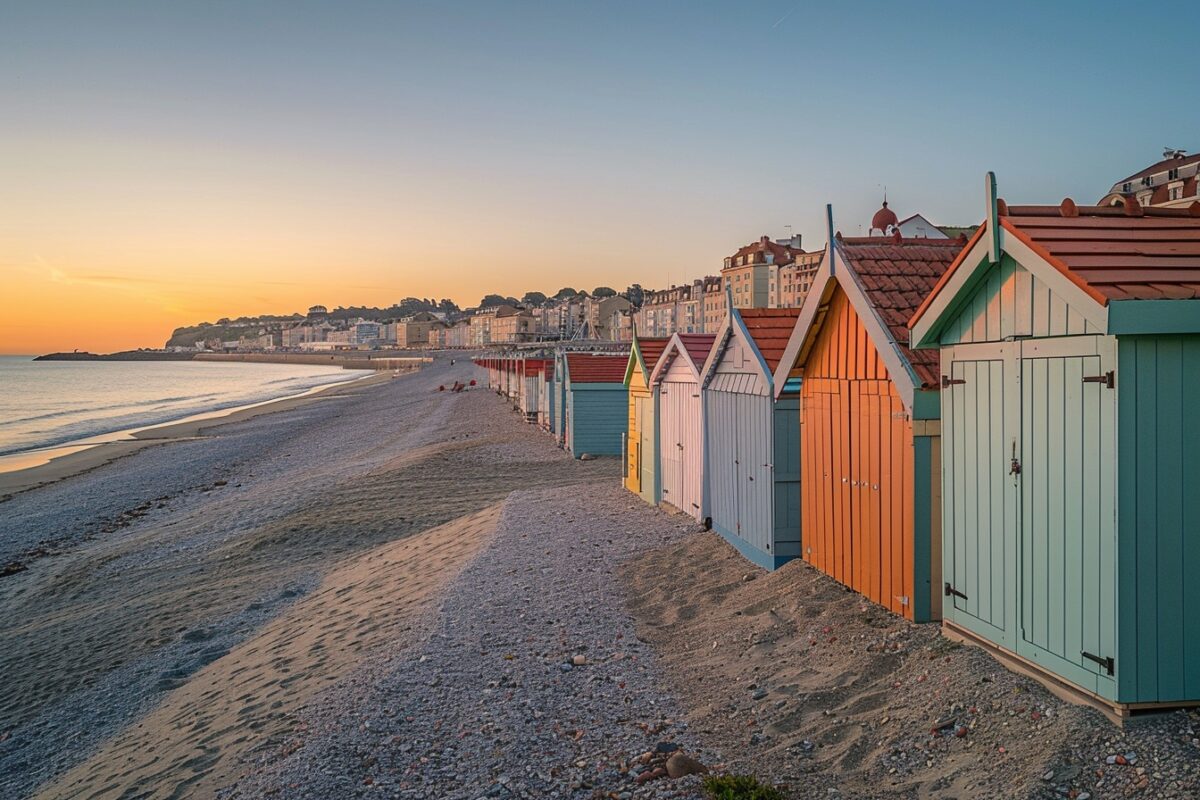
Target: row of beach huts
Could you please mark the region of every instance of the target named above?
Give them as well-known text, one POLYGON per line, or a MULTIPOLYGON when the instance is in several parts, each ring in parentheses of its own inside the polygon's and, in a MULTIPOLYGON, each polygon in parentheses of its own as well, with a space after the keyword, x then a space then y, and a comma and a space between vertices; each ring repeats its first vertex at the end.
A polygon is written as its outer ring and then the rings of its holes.
POLYGON ((1113 716, 1200 702, 1200 425, 1188 407, 1200 399, 1200 203, 1189 209, 1053 206, 1006 207, 989 182, 988 216, 969 241, 842 237, 834 232, 804 307, 792 309, 729 309, 719 333, 634 339, 626 353, 559 351, 544 359, 514 355, 480 358, 490 384, 571 453, 622 456, 624 486, 650 503, 669 505, 712 527, 752 562, 771 570, 797 557, 893 612, 918 622, 939 620, 949 634, 988 647, 1012 667, 1033 673, 1057 691, 1092 702, 1113 716))

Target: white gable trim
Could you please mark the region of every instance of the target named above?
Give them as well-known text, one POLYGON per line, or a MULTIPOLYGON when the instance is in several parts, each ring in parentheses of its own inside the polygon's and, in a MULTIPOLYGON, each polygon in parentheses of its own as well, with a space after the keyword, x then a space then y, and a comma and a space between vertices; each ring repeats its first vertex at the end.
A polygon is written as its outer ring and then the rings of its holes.
POLYGON ((824 317, 820 308, 829 301, 834 285, 841 287, 865 328, 888 372, 890 380, 895 384, 907 411, 912 415, 914 394, 918 384, 918 378, 909 361, 899 349, 899 343, 894 342, 886 325, 864 291, 858 276, 835 242, 827 248, 827 253, 835 253, 836 262, 831 265, 823 261, 818 276, 821 291, 817 293, 811 289, 778 368, 775 383, 776 398, 782 390, 787 375, 804 352, 807 341, 814 333, 814 325, 819 319, 823 325, 824 317))
POLYGON ((717 340, 705 363, 701 376, 702 384, 707 385, 711 380, 717 366, 727 350, 729 342, 734 335, 744 340, 755 358, 760 374, 766 380, 768 395, 774 396, 774 378, 765 360, 736 308, 730 308, 717 340))
POLYGON ((649 379, 649 385, 653 386, 660 383, 665 372, 669 369, 673 359, 672 354, 682 355, 698 383, 702 379, 704 365, 697 365, 680 339, 678 333, 674 333, 663 352, 660 356, 649 379))
MULTIPOLYGON (((922 315, 910 327, 910 342, 913 347, 922 348, 939 347, 942 330, 961 309, 965 290, 993 265, 989 255, 991 236, 981 236, 972 249, 962 257, 962 262, 946 284, 942 286, 922 315)), ((1071 280, 1059 269, 1001 224, 999 228, 1000 254, 1006 253, 1088 321, 1101 330, 1108 330, 1108 308, 1071 280)))

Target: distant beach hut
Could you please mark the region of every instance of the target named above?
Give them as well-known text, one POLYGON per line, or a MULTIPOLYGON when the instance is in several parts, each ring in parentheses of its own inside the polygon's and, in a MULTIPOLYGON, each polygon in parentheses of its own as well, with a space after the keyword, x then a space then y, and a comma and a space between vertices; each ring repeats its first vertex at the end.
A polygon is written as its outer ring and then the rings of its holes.
POLYGON ((555 362, 554 358, 546 358, 544 362, 544 367, 540 374, 539 389, 540 398, 537 422, 540 428, 547 431, 552 430, 552 422, 554 398, 553 386, 554 386, 553 378, 555 362))
POLYGON ((620 456, 625 431, 627 411, 627 393, 623 378, 629 354, 594 354, 566 352, 562 360, 565 365, 563 378, 565 398, 563 421, 565 447, 576 458, 583 454, 620 456))
POLYGON ((684 334, 676 333, 668 341, 650 377, 651 389, 658 399, 659 455, 657 469, 660 491, 660 502, 667 503, 702 522, 708 515, 705 486, 705 444, 701 373, 716 337, 712 334, 684 334))
POLYGON ((889 237, 843 239, 839 236, 827 250, 775 374, 775 395, 800 382, 802 555, 806 561, 889 610, 920 622, 941 617, 940 509, 935 508, 940 488, 940 446, 938 438, 938 361, 936 351, 909 351, 906 322, 963 248, 964 240, 894 240, 889 237))
POLYGON ((518 371, 519 375, 517 405, 527 422, 533 423, 537 422, 542 392, 542 375, 548 363, 546 359, 538 358, 525 358, 518 362, 518 371))
POLYGON ((551 432, 559 446, 564 446, 566 407, 566 350, 560 350, 555 352, 551 391, 552 395, 551 408, 551 432))
POLYGON ((788 386, 776 397, 773 375, 799 313, 799 309, 729 309, 704 368, 702 380, 708 455, 708 496, 712 527, 751 561, 771 570, 800 555, 800 518, 799 417, 798 386, 788 386))
POLYGON ((982 645, 1115 714, 1200 701, 1200 430, 1194 406, 1200 394, 1200 202, 1185 208, 1141 208, 1131 197, 1118 207, 1079 207, 1068 198, 1059 206, 1007 206, 995 199, 994 178, 988 177, 988 218, 910 322, 913 345, 941 351, 944 626, 951 632, 982 645))
POLYGON ((657 472, 658 448, 658 401, 649 384, 651 373, 667 343, 668 338, 645 338, 637 336, 635 332, 627 365, 624 382, 628 392, 627 432, 625 445, 626 457, 624 484, 629 491, 636 493, 652 505, 658 502, 657 472))

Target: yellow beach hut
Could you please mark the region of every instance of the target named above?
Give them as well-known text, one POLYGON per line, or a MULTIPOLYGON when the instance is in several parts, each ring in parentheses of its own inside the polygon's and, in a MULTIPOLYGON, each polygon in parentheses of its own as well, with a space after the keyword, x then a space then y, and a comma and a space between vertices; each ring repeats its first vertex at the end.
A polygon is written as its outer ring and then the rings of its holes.
POLYGON ((657 469, 658 430, 657 395, 649 386, 649 377, 668 342, 668 338, 639 338, 635 331, 624 381, 628 391, 628 418, 625 451, 624 486, 652 505, 657 504, 659 492, 657 469))

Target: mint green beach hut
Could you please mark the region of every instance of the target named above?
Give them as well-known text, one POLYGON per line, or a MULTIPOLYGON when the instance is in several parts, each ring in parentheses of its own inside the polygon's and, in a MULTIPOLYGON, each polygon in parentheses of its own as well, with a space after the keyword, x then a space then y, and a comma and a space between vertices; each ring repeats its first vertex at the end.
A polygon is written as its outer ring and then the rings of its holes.
POLYGON ((943 620, 948 631, 977 643, 1119 718, 1141 710, 1200 703, 1200 481, 1200 428, 1190 407, 1200 395, 1200 202, 1187 209, 1141 209, 1131 200, 1127 206, 1078 208, 1070 199, 1057 206, 1005 207, 990 176, 988 218, 909 323, 913 346, 941 350, 943 620))

